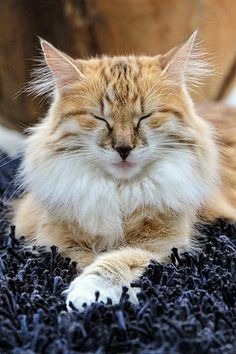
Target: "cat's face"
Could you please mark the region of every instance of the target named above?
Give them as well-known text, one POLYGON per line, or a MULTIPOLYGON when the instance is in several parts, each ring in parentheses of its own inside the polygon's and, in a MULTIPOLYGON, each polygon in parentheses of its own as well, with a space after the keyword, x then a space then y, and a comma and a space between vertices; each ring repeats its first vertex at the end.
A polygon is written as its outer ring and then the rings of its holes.
POLYGON ((194 38, 192 38, 181 47, 173 50, 164 56, 149 57, 145 56, 104 57, 87 60, 74 60, 58 51, 48 43, 43 41, 42 45, 45 57, 54 87, 53 103, 47 117, 42 125, 44 146, 50 147, 51 153, 56 155, 77 158, 84 165, 98 170, 106 175, 118 180, 131 179, 145 174, 153 165, 171 157, 177 151, 181 157, 197 156, 198 141, 201 136, 201 128, 192 108, 192 104, 186 89, 186 83, 192 75, 191 70, 195 69, 195 74, 204 69, 200 64, 194 66, 190 59, 190 53, 194 38))
POLYGON ((102 170, 113 177, 119 179, 131 178, 143 172, 155 162, 166 157, 171 149, 186 149, 188 139, 193 140, 194 136, 185 120, 184 99, 175 86, 168 85, 161 77, 160 58, 134 58, 124 58, 105 58, 88 61, 80 65, 85 77, 80 81, 73 83, 71 87, 62 91, 54 104, 54 121, 56 125, 51 138, 56 137, 53 148, 58 147, 58 154, 77 154, 81 160, 102 170))
POLYGON ((93 234, 122 235, 122 217, 145 205, 151 205, 163 212, 167 207, 182 213, 186 209, 198 208, 212 189, 216 179, 217 153, 210 128, 206 122, 196 114, 188 92, 188 85, 206 73, 201 61, 196 61, 196 53, 191 54, 194 39, 193 35, 184 45, 173 50, 164 56, 148 57, 105 57, 88 60, 74 60, 57 50, 48 43, 43 41, 42 46, 47 65, 47 72, 43 71, 36 77, 42 80, 35 83, 40 93, 52 89, 52 103, 48 113, 39 125, 34 128, 26 143, 25 156, 22 166, 22 175, 25 188, 31 191, 36 199, 63 220, 72 220, 78 222, 84 229, 93 234))

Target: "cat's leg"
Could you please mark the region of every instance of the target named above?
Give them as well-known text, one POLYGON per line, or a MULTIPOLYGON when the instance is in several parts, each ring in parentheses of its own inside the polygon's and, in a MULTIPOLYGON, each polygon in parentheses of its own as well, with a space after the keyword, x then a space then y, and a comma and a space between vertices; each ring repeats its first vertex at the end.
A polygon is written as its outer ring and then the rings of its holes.
POLYGON ((68 257, 72 259, 71 260, 76 262, 77 264, 78 271, 80 271, 93 262, 94 260, 97 256, 95 253, 90 250, 85 250, 77 247, 67 248, 60 248, 60 245, 59 247, 59 251, 64 257, 68 257))
POLYGON ((76 232, 75 237, 66 225, 59 222, 51 216, 37 203, 32 194, 29 193, 15 203, 15 213, 13 222, 16 226, 16 232, 17 236, 25 235, 26 239, 34 244, 45 247, 49 249, 53 245, 55 245, 63 256, 70 258, 78 263, 78 268, 82 269, 94 261, 97 255, 90 249, 85 246, 82 238, 82 243, 76 232))
POLYGON ((118 303, 122 292, 122 286, 127 286, 129 289, 130 300, 135 303, 137 300, 136 294, 138 290, 130 287, 130 283, 140 277, 149 263, 151 259, 163 261, 162 257, 154 253, 138 248, 125 248, 119 250, 113 251, 97 257, 94 262, 84 269, 84 270, 71 284, 67 292, 67 304, 68 308, 71 301, 76 308, 81 309, 84 303, 90 304, 95 301, 95 292, 99 291, 100 295, 99 300, 106 302, 108 298, 112 299, 113 303, 118 303))
POLYGON ((175 233, 174 237, 172 232, 168 237, 156 237, 151 241, 127 247, 117 250, 111 251, 97 257, 94 262, 87 266, 82 273, 71 284, 67 292, 67 307, 69 308, 70 301, 76 308, 81 309, 84 303, 90 304, 95 301, 95 292, 99 291, 100 295, 99 300, 106 302, 108 298, 112 299, 113 303, 119 302, 122 291, 122 286, 127 286, 129 289, 130 300, 135 303, 137 299, 136 295, 139 289, 130 287, 130 283, 136 280, 141 276, 151 260, 155 260, 159 262, 168 262, 172 247, 177 247, 180 252, 191 249, 192 245, 190 234, 190 228, 186 227, 175 233))

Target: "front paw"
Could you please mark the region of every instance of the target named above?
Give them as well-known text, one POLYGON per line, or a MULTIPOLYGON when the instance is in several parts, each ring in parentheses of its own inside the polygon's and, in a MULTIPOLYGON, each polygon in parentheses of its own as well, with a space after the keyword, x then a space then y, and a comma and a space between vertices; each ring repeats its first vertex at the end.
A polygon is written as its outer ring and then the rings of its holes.
MULTIPOLYGON (((113 284, 109 281, 97 275, 89 274, 91 275, 82 275, 77 277, 70 285, 66 292, 67 296, 66 302, 68 310, 71 310, 70 302, 79 310, 83 310, 83 304, 85 303, 89 305, 96 301, 95 297, 95 293, 99 290, 99 301, 106 303, 108 298, 110 298, 113 304, 119 303, 120 298, 122 293, 122 286, 113 284)), ((135 303, 137 302, 135 291, 133 289, 129 291, 130 296, 130 300, 135 303)))

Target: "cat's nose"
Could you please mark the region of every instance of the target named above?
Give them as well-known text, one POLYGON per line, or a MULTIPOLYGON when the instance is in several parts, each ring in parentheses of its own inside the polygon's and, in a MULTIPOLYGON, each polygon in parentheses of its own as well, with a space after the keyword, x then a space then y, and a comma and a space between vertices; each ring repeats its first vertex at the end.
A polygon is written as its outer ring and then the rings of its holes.
POLYGON ((133 148, 129 145, 119 145, 115 147, 115 149, 120 155, 123 160, 125 160, 128 156, 130 152, 132 149, 133 148))

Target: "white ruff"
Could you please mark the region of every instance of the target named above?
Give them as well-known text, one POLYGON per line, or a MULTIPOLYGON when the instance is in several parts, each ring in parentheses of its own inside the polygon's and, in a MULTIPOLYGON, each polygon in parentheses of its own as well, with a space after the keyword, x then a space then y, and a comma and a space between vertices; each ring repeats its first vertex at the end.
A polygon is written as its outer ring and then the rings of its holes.
POLYGON ((123 235, 123 216, 133 212, 136 208, 146 205, 155 206, 158 210, 162 211, 169 207, 184 213, 189 208, 198 208, 206 197, 212 184, 211 167, 205 160, 204 175, 197 172, 195 156, 183 151, 173 151, 164 161, 155 164, 145 177, 135 182, 128 181, 123 183, 115 180, 105 178, 101 170, 93 166, 86 165, 79 156, 72 157, 60 156, 46 159, 45 153, 33 160, 25 159, 23 170, 26 187, 49 209, 54 211, 61 219, 78 222, 82 228, 92 235, 99 235, 104 237, 104 241, 108 248, 113 246, 123 235))

